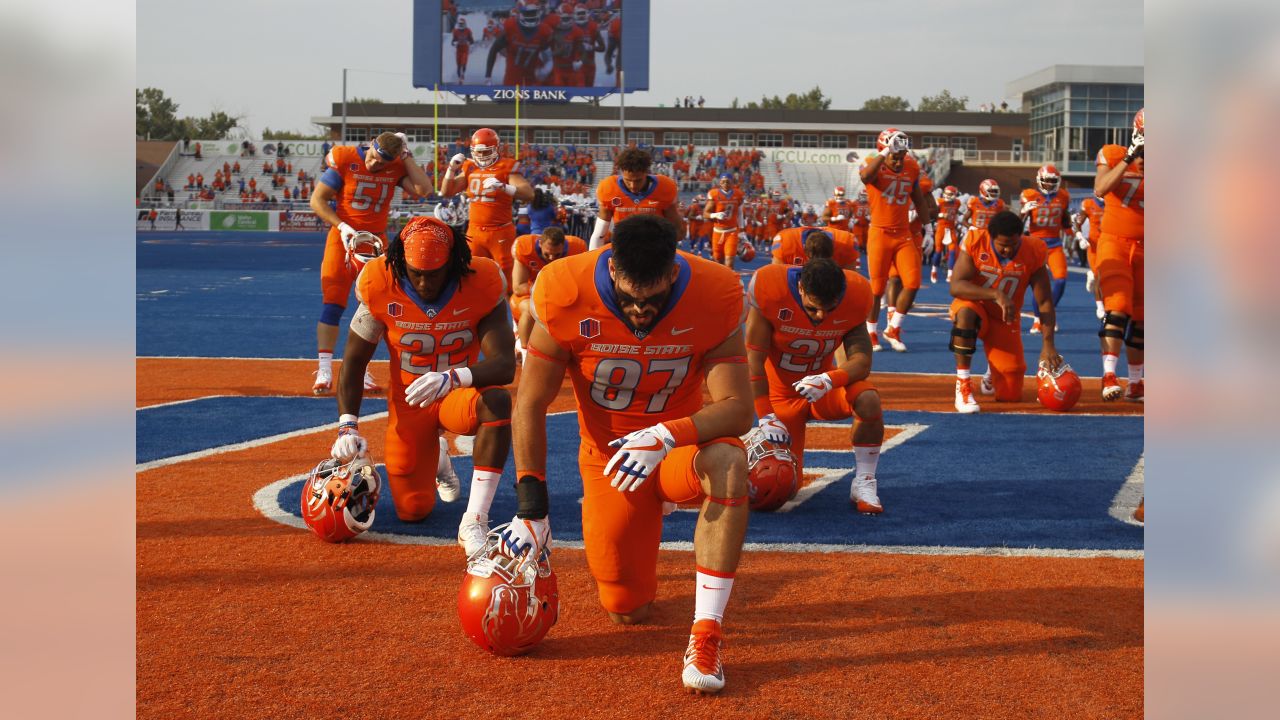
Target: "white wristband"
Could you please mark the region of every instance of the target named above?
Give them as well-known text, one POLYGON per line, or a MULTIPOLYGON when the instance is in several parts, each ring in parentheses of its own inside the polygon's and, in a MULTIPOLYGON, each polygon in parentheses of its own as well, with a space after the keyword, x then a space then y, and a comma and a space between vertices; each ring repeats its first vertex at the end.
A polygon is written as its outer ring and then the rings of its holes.
POLYGON ((504 184, 500 187, 504 193, 509 196, 514 196, 516 192, 516 187, 512 184, 504 184))
POLYGON ((351 414, 341 414, 339 420, 339 426, 350 424, 354 425, 358 424, 358 416, 351 414))
POLYGON ((458 379, 458 387, 471 387, 473 380, 472 371, 466 367, 452 369, 458 379))

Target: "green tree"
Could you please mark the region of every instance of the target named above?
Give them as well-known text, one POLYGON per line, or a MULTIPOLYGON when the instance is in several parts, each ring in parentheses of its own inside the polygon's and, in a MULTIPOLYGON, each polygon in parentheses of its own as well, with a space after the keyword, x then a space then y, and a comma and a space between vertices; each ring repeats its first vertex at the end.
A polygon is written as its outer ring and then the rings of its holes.
POLYGON ((178 105, 157 88, 147 88, 140 90, 136 90, 136 136, 145 139, 178 139, 180 136, 177 129, 178 121, 176 116, 178 105))
POLYGON ((882 95, 865 101, 861 109, 865 111, 908 111, 911 109, 909 101, 904 98, 897 96, 882 95))
POLYGON ((180 122, 184 129, 183 136, 197 138, 224 139, 231 128, 238 126, 240 118, 231 116, 221 111, 214 111, 206 118, 185 118, 180 122))
POLYGON ((939 94, 923 96, 917 107, 918 112, 956 112, 965 111, 969 98, 965 96, 955 97, 945 88, 939 94))
POLYGON ((262 137, 263 140, 324 140, 329 138, 329 130, 320 126, 313 126, 313 131, 309 134, 296 131, 274 131, 268 127, 263 130, 262 137))
POLYGON ((376 98, 369 98, 355 97, 348 100, 348 104, 384 104, 383 100, 376 98))
MULTIPOLYGON (((748 109, 799 110, 824 110, 829 109, 832 99, 825 97, 819 86, 816 86, 803 94, 791 93, 784 98, 776 95, 772 97, 762 96, 760 102, 750 101, 744 107, 748 109)), ((731 107, 740 107, 735 97, 735 104, 731 107)))

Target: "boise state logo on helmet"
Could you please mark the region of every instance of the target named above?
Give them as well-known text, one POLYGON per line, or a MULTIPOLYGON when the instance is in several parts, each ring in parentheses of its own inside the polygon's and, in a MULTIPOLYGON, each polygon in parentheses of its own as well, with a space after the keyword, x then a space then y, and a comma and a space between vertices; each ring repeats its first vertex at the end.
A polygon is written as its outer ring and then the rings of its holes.
POLYGON ((463 631, 474 644, 486 651, 499 656, 513 656, 527 653, 536 647, 558 620, 558 582, 545 551, 535 559, 526 555, 512 558, 502 553, 500 532, 507 526, 501 525, 491 531, 482 550, 476 552, 469 561, 458 597, 458 612, 463 631))
POLYGON ((1082 392, 1082 384, 1078 376, 1067 363, 1063 363, 1056 372, 1050 370, 1042 364, 1037 374, 1038 385, 1037 394, 1038 403, 1047 408, 1059 412, 1065 412, 1071 410, 1079 400, 1082 392))
POLYGON ((345 542, 368 530, 372 526, 380 491, 380 478, 367 457, 358 457, 347 463, 331 458, 324 460, 315 467, 302 487, 301 500, 301 513, 307 527, 321 539, 334 543, 345 542))

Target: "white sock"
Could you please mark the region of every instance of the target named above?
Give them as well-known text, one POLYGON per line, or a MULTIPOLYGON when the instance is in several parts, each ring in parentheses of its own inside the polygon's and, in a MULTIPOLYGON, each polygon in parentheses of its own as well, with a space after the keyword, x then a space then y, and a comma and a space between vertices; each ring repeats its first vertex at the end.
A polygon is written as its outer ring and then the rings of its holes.
POLYGON ((889 321, 889 326, 896 329, 901 327, 902 322, 905 317, 905 313, 899 313, 895 312, 892 316, 889 321))
POLYGON ((989 366, 988 369, 983 373, 982 379, 988 383, 990 383, 992 378, 992 371, 989 366))
POLYGON ((1128 364, 1128 375, 1130 384, 1141 382, 1143 379, 1143 364, 1128 364))
POLYGON ((859 476, 869 475, 874 477, 876 472, 881 448, 880 444, 874 445, 854 445, 855 457, 856 475, 859 476))
POLYGON ((318 362, 320 369, 332 371, 333 352, 318 352, 318 362))
POLYGON ((712 619, 722 623, 724 613, 732 588, 734 580, 733 574, 707 570, 699 567, 696 573, 695 612, 694 622, 705 619, 712 619))
POLYGON ((878 322, 867 322, 866 325, 869 333, 877 333, 877 328, 878 322))
POLYGON ((969 368, 957 368, 956 372, 957 378, 963 380, 970 379, 971 375, 971 372, 969 368))
POLYGON ((467 513, 479 513, 487 516, 490 507, 497 490, 501 473, 478 468, 473 471, 467 509, 467 513))
POLYGON ((1095 300, 1096 309, 1096 313, 1099 319, 1103 318, 1105 314, 1105 310, 1103 302, 1100 300, 1095 300))
POLYGON ((447 479, 452 478, 456 480, 456 474, 453 468, 450 455, 448 441, 443 437, 439 437, 439 452, 437 478, 443 478, 447 479))
POLYGON ((1103 353, 1102 357, 1104 374, 1115 374, 1118 364, 1118 357, 1116 354, 1108 353, 1103 353))
POLYGON ((886 314, 887 324, 891 326, 893 318, 896 313, 896 308, 893 306, 887 306, 886 314))

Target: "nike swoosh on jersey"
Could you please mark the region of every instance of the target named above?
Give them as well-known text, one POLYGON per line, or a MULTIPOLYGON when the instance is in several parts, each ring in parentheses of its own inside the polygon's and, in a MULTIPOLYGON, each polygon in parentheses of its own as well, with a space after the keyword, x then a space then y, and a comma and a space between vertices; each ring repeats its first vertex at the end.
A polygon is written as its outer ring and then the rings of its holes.
POLYGON ((849 320, 846 319, 842 320, 836 320, 835 319, 834 324, 843 324, 849 322, 847 321, 849 320))
POLYGON ((671 329, 671 335, 675 336, 676 335, 680 335, 689 332, 694 328, 690 327, 689 328, 677 329, 671 329))
POLYGON ((453 310, 452 313, 455 316, 462 314, 470 310, 467 306, 466 308, 456 309, 453 310))

